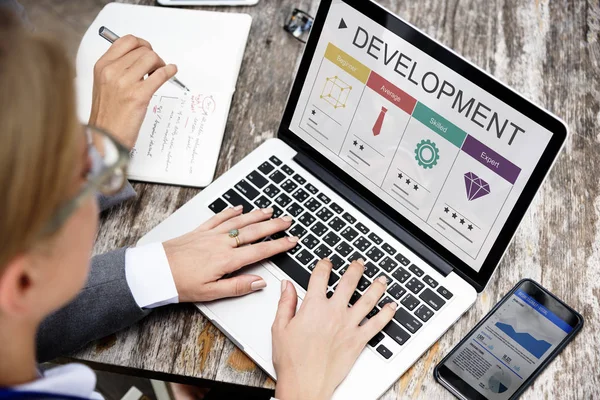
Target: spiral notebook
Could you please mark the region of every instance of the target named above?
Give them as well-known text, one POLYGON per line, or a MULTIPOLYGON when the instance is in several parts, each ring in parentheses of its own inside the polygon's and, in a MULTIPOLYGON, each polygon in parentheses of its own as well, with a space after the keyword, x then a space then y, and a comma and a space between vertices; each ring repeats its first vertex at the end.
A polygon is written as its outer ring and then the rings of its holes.
POLYGON ((189 88, 191 92, 185 92, 168 82, 162 86, 151 100, 135 146, 132 150, 128 176, 132 180, 198 187, 207 186, 213 179, 229 111, 251 24, 251 16, 243 14, 176 9, 115 3, 111 3, 103 8, 85 34, 79 48, 76 61, 77 75, 78 113, 81 120, 87 123, 90 114, 93 83, 93 69, 96 62, 111 45, 97 33, 100 27, 104 25, 119 35, 133 34, 149 41, 159 56, 168 63, 175 63, 178 67, 177 77, 189 88))

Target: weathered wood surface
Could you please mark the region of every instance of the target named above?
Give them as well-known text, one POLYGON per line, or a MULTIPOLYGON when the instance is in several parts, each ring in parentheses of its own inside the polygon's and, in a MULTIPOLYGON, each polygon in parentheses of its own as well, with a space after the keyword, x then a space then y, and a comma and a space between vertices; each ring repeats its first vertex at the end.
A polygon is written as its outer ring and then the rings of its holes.
MULTIPOLYGON (((599 358, 600 326, 600 199, 598 154, 600 133, 600 0, 436 0, 404 1, 384 0, 384 5, 536 102, 554 112, 566 121, 571 131, 566 147, 522 223, 497 273, 474 307, 433 346, 382 398, 387 399, 452 397, 432 377, 432 368, 470 328, 522 277, 533 277, 582 313, 587 321, 583 331, 536 381, 523 397, 531 399, 550 398, 565 399, 600 398, 599 358)), ((101 343, 92 344, 75 356, 80 359, 193 376, 245 385, 273 387, 273 382, 191 306, 180 305, 160 309, 138 324, 101 343)), ((221 174, 265 140, 275 135, 303 46, 280 29, 284 20, 293 7, 316 12, 318 0, 261 0, 257 7, 232 9, 253 15, 253 24, 228 122, 217 174, 221 174)), ((199 190, 150 184, 135 184, 138 198, 104 215, 95 250, 100 253, 121 246, 135 245, 136 240, 194 196, 199 190)), ((66 33, 79 38, 106 0, 66 2, 59 0, 23 0, 27 4, 48 8, 54 12, 56 21, 67 25, 66 33)), ((73 52, 76 48, 71 37, 68 47, 73 52)), ((141 0, 136 3, 151 4, 151 0, 141 0)))

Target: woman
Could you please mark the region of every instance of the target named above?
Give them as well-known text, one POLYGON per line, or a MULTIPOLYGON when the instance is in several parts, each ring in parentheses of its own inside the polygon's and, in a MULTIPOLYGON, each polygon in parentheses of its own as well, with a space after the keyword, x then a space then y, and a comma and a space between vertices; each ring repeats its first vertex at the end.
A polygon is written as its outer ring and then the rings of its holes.
MULTIPOLYGON (((0 389, 97 399, 92 371, 83 366, 67 365, 40 374, 35 365, 41 353, 45 359, 73 350, 87 342, 136 322, 155 306, 176 301, 202 301, 247 294, 265 287, 265 282, 252 274, 220 279, 227 273, 293 247, 298 238, 287 238, 236 248, 236 241, 226 234, 230 229, 239 229, 239 238, 246 244, 290 227, 291 217, 272 219, 271 208, 242 215, 239 207, 225 210, 186 235, 161 244, 138 249, 122 249, 93 259, 90 267, 89 258, 97 226, 98 210, 95 194, 113 195, 126 185, 123 172, 129 148, 133 145, 152 94, 176 72, 176 66, 164 64, 146 41, 130 36, 117 40, 96 65, 91 124, 103 128, 81 127, 76 118, 72 69, 63 52, 52 42, 27 34, 0 8, 0 163, 1 207, 0 229, 0 389), (148 269, 144 277, 135 266, 142 264, 148 269)), ((281 298, 273 327, 273 358, 278 377, 276 396, 280 399, 328 399, 350 369, 369 339, 390 321, 395 311, 392 303, 367 322, 359 325, 385 291, 385 283, 377 280, 351 309, 346 306, 363 272, 362 262, 352 262, 331 299, 325 296, 331 263, 322 259, 315 268, 302 307, 296 312, 297 297, 293 285, 283 280, 281 298)))

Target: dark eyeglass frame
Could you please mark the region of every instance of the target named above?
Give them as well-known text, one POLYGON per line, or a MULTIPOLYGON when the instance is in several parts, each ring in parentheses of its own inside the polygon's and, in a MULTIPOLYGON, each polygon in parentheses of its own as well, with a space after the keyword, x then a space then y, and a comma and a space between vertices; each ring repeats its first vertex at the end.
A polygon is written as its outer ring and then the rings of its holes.
POLYGON ((99 170, 94 174, 90 173, 87 181, 76 196, 67 201, 62 205, 48 222, 42 231, 41 236, 46 236, 56 232, 65 222, 81 205, 86 200, 87 196, 97 192, 107 195, 113 195, 119 192, 124 186, 127 181, 127 176, 126 172, 130 157, 130 151, 109 133, 103 129, 90 125, 82 124, 84 131, 88 155, 92 161, 99 156, 92 142, 93 134, 98 134, 106 139, 113 145, 117 151, 118 156, 113 165, 102 165, 99 170), (120 183, 108 189, 104 185, 108 182, 119 182, 120 179, 120 183))
POLYGON ((314 18, 306 12, 299 9, 295 8, 288 19, 284 24, 283 29, 287 32, 291 34, 294 38, 303 43, 306 43, 306 40, 302 39, 300 35, 305 32, 309 33, 311 29, 314 22, 314 18), (298 20, 303 24, 297 24, 298 20))

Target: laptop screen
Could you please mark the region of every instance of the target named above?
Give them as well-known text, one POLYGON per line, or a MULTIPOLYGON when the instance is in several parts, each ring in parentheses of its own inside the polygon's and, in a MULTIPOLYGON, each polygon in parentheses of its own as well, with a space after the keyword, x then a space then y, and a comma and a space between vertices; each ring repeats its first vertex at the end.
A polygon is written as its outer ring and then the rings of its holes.
POLYGON ((475 271, 479 271, 505 223, 552 137, 551 132, 474 83, 416 47, 400 36, 343 2, 337 0, 330 7, 288 129, 303 140, 475 271))

